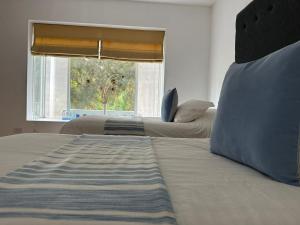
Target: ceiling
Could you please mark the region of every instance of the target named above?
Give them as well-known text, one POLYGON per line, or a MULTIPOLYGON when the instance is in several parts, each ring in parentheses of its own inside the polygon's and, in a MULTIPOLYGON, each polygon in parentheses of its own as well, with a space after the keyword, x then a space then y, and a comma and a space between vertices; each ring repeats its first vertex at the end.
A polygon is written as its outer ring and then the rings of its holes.
POLYGON ((164 3, 176 4, 189 5, 204 5, 208 6, 212 5, 215 1, 216 0, 130 0, 133 1, 147 2, 164 3))

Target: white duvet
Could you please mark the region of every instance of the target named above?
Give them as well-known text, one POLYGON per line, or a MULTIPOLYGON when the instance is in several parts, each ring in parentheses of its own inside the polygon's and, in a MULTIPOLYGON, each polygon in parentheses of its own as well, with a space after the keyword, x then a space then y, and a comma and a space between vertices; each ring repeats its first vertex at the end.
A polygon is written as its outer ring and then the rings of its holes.
MULTIPOLYGON (((300 220, 300 188, 276 182, 252 169, 222 157, 209 153, 209 139, 152 138, 153 146, 158 158, 162 173, 169 191, 179 225, 298 225, 300 220)), ((0 138, 0 177, 15 169, 72 140, 76 136, 70 135, 40 134, 26 134, 0 138)), ((19 225, 34 225, 83 224, 79 222, 34 220, 25 218, 21 219, 0 220, 0 224, 19 225)), ((86 225, 95 225, 98 223, 87 222, 86 225)))

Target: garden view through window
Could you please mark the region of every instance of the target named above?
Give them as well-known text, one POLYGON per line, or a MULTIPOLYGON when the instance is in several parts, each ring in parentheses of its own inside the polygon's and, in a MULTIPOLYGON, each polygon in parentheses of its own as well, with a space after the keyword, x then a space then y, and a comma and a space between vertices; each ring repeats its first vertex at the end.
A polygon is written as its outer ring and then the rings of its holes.
POLYGON ((135 111, 135 98, 136 90, 135 71, 136 73, 135 63, 131 62, 124 62, 112 60, 83 59, 83 58, 72 58, 70 61, 70 79, 71 107, 76 109, 97 110, 108 110, 131 111, 135 111))
POLYGON ((31 71, 29 74, 28 97, 28 119, 33 120, 69 120, 80 116, 89 115, 130 116, 137 116, 156 117, 160 116, 160 106, 163 93, 163 63, 145 63, 111 60, 100 60, 95 58, 73 57, 32 56, 31 71))

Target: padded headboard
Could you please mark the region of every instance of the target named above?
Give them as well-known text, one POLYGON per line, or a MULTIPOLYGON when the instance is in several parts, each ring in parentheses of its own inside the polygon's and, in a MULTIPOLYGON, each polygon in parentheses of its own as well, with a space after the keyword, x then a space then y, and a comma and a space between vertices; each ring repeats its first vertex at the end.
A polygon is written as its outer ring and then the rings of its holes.
POLYGON ((236 63, 242 63, 251 61, 262 57, 277 50, 300 40, 300 0, 255 0, 238 14, 236 22, 236 63))

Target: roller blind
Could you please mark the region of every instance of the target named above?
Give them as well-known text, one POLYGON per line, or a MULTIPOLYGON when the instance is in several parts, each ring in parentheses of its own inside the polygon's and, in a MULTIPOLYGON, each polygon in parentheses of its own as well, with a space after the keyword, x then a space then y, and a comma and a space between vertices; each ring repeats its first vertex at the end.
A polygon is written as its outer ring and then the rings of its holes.
POLYGON ((132 61, 153 62, 159 62, 163 61, 163 45, 165 33, 164 31, 130 29, 117 28, 95 27, 68 25, 49 24, 33 23, 33 44, 31 50, 33 54, 46 55, 50 55, 96 57, 104 59, 111 59, 132 61))

